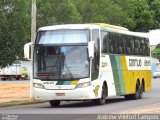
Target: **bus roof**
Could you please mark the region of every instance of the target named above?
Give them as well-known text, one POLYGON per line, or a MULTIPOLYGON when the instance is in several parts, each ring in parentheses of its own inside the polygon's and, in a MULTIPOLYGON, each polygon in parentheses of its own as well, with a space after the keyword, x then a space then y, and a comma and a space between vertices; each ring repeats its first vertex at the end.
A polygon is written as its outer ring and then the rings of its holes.
POLYGON ((80 29, 84 29, 87 28, 85 29, 89 28, 92 29, 90 28, 95 28, 99 27, 97 28, 103 27, 107 28, 120 30, 124 30, 128 31, 128 29, 123 27, 119 26, 112 25, 103 23, 92 23, 88 24, 70 24, 56 25, 50 26, 42 27, 38 30, 40 31, 43 30, 41 31, 45 30, 49 30, 64 29, 78 29, 76 28, 80 29))
POLYGON ((103 23, 92 23, 88 24, 67 24, 59 25, 47 26, 39 28, 38 31, 54 30, 67 29, 102 29, 112 32, 116 32, 118 33, 130 35, 142 37, 148 37, 147 33, 135 32, 130 31, 126 28, 119 26, 112 25, 103 23))
POLYGON ((125 34, 129 35, 134 36, 142 37, 149 38, 148 34, 147 33, 139 32, 125 31, 118 31, 118 33, 125 34))
POLYGON ((128 29, 124 27, 112 25, 104 23, 94 23, 101 26, 102 27, 115 29, 119 30, 123 30, 128 31, 128 29))
POLYGON ((41 27, 38 31, 52 30, 65 29, 90 29, 95 28, 99 29, 100 27, 100 26, 92 24, 64 24, 62 25, 55 25, 51 26, 41 27))

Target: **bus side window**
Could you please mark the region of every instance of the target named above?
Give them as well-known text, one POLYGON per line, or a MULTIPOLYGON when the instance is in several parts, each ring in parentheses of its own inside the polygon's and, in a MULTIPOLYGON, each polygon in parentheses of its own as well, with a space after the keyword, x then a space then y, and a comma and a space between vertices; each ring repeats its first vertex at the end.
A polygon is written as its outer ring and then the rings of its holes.
POLYGON ((135 43, 134 54, 134 55, 138 55, 139 51, 138 45, 139 43, 137 39, 136 39, 134 43, 135 43))
POLYGON ((114 46, 110 45, 110 53, 113 53, 114 49, 113 51, 113 47, 114 46))
POLYGON ((131 36, 130 39, 130 45, 131 51, 131 55, 134 55, 134 49, 135 45, 134 41, 134 37, 131 36))
POLYGON ((130 38, 126 36, 126 54, 131 54, 131 47, 130 42, 130 38))
POLYGON ((124 54, 123 43, 123 38, 121 34, 118 34, 118 38, 117 42, 118 46, 118 54, 124 54))
POLYGON ((106 34, 103 40, 103 51, 104 53, 108 53, 109 49, 108 51, 108 41, 107 36, 106 34))
POLYGON ((100 56, 100 49, 99 34, 99 30, 98 29, 94 29, 93 31, 92 29, 92 39, 95 43, 94 46, 95 44, 94 49, 95 47, 94 54, 94 59, 92 59, 92 64, 91 75, 91 79, 94 80, 98 78, 99 70, 99 64, 100 60, 99 62, 100 56))
POLYGON ((144 45, 145 38, 142 38, 140 46, 140 51, 141 53, 140 54, 144 56, 145 56, 145 43, 144 45))
POLYGON ((144 44, 143 43, 143 39, 141 39, 140 42, 140 50, 139 48, 140 55, 143 55, 143 48, 144 44))
POLYGON ((123 50, 123 54, 126 54, 126 48, 125 50, 126 46, 126 36, 124 35, 122 35, 122 42, 123 50))
POLYGON ((111 33, 111 44, 113 47, 113 52, 114 54, 118 54, 118 44, 117 43, 118 39, 116 38, 118 38, 116 33, 111 33))
POLYGON ((109 53, 114 53, 113 43, 112 39, 113 41, 112 36, 112 34, 110 32, 108 35, 108 39, 109 49, 109 53))
POLYGON ((148 40, 146 40, 145 45, 145 54, 146 56, 150 56, 150 51, 149 44, 148 40))
POLYGON ((107 32, 101 31, 101 40, 102 38, 101 43, 101 52, 103 53, 107 53, 109 51, 108 42, 107 32))
POLYGON ((134 53, 135 55, 139 55, 140 53, 140 42, 139 38, 136 37, 135 40, 134 44, 135 43, 134 53))

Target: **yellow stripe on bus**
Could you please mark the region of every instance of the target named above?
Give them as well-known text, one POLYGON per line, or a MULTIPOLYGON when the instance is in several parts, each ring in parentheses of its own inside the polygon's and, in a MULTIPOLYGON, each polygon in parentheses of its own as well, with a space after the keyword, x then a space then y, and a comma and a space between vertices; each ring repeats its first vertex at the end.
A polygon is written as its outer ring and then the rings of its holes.
POLYGON ((73 82, 72 80, 70 84, 72 85, 76 85, 77 84, 79 80, 73 80, 73 82))
POLYGON ((125 86, 126 94, 129 94, 130 92, 130 81, 131 77, 130 79, 130 74, 127 67, 127 64, 125 56, 121 56, 120 58, 121 60, 122 68, 124 79, 125 86))

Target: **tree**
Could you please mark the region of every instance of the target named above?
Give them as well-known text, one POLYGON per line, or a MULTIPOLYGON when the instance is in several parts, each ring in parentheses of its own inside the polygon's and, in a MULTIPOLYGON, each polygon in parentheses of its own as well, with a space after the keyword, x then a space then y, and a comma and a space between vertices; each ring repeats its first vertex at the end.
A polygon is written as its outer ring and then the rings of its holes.
POLYGON ((152 49, 152 57, 155 58, 156 58, 160 59, 160 42, 153 51, 152 49))
POLYGON ((0 57, 1 55, 0 63, 0 67, 4 67, 8 65, 8 64, 12 64, 14 61, 23 57, 23 44, 30 40, 30 33, 29 35, 30 29, 30 18, 28 12, 29 2, 28 2, 25 0, 11 0, 13 1, 7 0, 1 0, 0 3, 0 16, 1 14, 0 21, 0 44, 0 57))
POLYGON ((82 16, 82 22, 85 23, 102 22, 117 25, 123 26, 128 28, 130 29, 128 30, 145 32, 152 29, 159 28, 159 23, 157 22, 159 19, 159 6, 160 2, 159 0, 155 0, 149 5, 149 3, 145 0, 97 0, 73 0, 78 10, 78 11, 82 16), (148 7, 151 6, 153 7, 148 7))
POLYGON ((160 28, 160 6, 159 8, 160 4, 160 0, 147 0, 149 8, 149 10, 154 12, 155 18, 154 26, 153 29, 160 28))
POLYGON ((78 13, 77 9, 73 3, 72 1, 68 0, 61 0, 61 2, 60 2, 57 0, 48 0, 46 1, 42 0, 38 0, 37 3, 37 7, 38 11, 37 20, 38 27, 49 25, 59 24, 76 23, 81 23, 82 19, 81 15, 78 13))
MULTIPOLYGON (((107 23, 111 24, 124 26, 127 27, 127 22, 131 22, 130 18, 127 15, 119 5, 117 4, 112 0, 80 0, 73 0, 75 5, 76 5, 78 12, 81 14, 83 23, 107 23)), ((130 25, 129 23, 128 25, 130 25)))
MULTIPOLYGON (((107 23, 122 26, 128 28, 133 31, 139 31, 143 32, 148 30, 160 28, 160 0, 37 0, 37 28, 44 26, 50 25, 61 24, 84 23, 107 23)), ((0 54, 1 58, 0 61, 0 67, 3 67, 9 64, 12 64, 15 60, 23 57, 23 47, 26 42, 30 41, 30 18, 31 0, 1 0, 0 3, 0 54)))
MULTIPOLYGON (((125 11, 129 17, 131 21, 132 22, 128 24, 134 23, 133 24, 133 26, 128 26, 129 29, 133 31, 138 31, 145 32, 147 31, 155 28, 156 21, 155 18, 155 11, 150 9, 149 4, 146 0, 124 0, 118 1, 120 0, 114 0, 116 4, 120 5, 124 12, 125 11)), ((158 29, 158 26, 157 27, 158 29)))
POLYGON ((160 43, 158 44, 157 44, 156 48, 160 49, 160 43))

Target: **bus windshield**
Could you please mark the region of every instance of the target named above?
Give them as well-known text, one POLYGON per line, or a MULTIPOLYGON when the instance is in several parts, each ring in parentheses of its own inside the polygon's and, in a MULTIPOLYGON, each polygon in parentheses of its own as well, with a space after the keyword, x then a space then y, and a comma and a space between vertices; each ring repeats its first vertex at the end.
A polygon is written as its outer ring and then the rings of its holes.
POLYGON ((43 79, 51 79, 55 80, 62 79, 76 79, 89 77, 89 61, 87 49, 87 46, 83 45, 75 46, 43 46, 39 45, 35 48, 34 61, 34 78, 43 79))
POLYGON ((89 34, 89 30, 53 30, 49 31, 40 31, 38 34, 38 44, 68 44, 72 43, 70 44, 77 43, 87 43, 88 41, 89 34))

